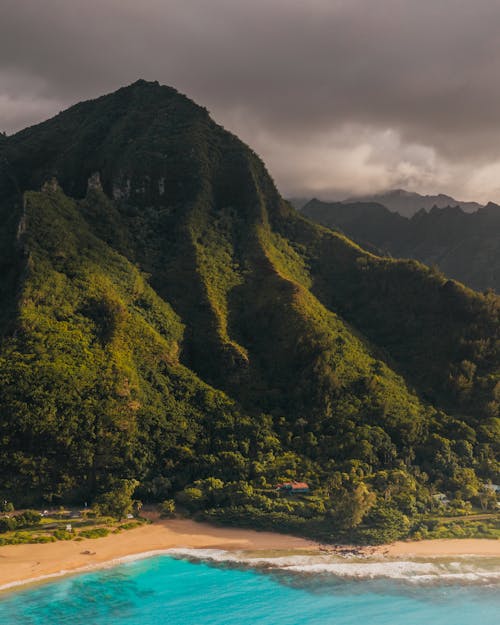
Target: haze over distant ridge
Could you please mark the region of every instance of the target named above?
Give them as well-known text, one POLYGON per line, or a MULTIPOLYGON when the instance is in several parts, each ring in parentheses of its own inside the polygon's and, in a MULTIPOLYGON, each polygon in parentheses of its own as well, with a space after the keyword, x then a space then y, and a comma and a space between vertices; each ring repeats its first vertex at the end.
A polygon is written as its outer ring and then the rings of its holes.
POLYGON ((356 197, 351 197, 345 200, 344 203, 359 202, 376 202, 383 205, 391 211, 409 217, 423 209, 427 211, 431 210, 434 206, 438 208, 444 208, 450 206, 458 206, 465 212, 474 212, 481 208, 481 204, 472 201, 466 202, 457 200, 450 196, 440 193, 436 195, 422 195, 414 192, 410 192, 403 189, 395 189, 384 192, 356 197))

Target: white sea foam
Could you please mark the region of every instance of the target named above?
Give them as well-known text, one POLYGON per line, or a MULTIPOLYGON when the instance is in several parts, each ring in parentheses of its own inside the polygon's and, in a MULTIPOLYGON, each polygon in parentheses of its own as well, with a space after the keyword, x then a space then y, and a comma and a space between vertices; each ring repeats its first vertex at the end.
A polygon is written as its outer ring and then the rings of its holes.
POLYGON ((493 561, 463 557, 453 560, 447 559, 421 560, 361 559, 354 557, 348 560, 334 555, 300 555, 255 557, 242 552, 233 552, 211 549, 172 549, 168 552, 171 556, 224 563, 233 563, 258 568, 272 569, 301 574, 327 574, 341 578, 362 579, 373 579, 382 578, 406 581, 414 583, 491 583, 500 582, 500 558, 493 561))
POLYGON ((244 551, 229 551, 221 549, 206 549, 185 547, 148 551, 116 558, 109 561, 88 565, 72 570, 63 570, 53 573, 0 585, 0 591, 10 590, 20 586, 37 584, 56 578, 110 568, 120 565, 163 555, 172 557, 240 566, 309 575, 329 575, 340 578, 351 579, 390 579, 422 584, 453 583, 495 584, 500 583, 500 558, 488 559, 463 556, 453 559, 436 558, 425 560, 370 559, 353 556, 347 558, 329 554, 313 555, 296 554, 283 556, 279 555, 256 556, 244 551))

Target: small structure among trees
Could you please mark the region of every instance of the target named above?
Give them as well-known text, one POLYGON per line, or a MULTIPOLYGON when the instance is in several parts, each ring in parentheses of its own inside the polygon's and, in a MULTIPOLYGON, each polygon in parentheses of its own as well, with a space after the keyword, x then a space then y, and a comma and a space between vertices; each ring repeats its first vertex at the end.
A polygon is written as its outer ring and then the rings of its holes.
POLYGON ((304 482, 300 482, 292 481, 293 482, 288 482, 280 484, 277 484, 276 489, 279 492, 294 494, 297 493, 309 493, 310 489, 308 484, 304 482))
POLYGON ((435 501, 439 504, 440 504, 444 506, 448 506, 450 504, 450 500, 446 494, 441 492, 438 492, 432 496, 434 500, 435 501))

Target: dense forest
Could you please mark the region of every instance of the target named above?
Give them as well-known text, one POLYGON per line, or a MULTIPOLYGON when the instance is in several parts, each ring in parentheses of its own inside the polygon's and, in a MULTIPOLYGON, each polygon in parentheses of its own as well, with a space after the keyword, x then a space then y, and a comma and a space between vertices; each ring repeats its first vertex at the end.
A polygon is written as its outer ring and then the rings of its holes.
POLYGON ((386 540, 407 535, 422 514, 439 506, 436 493, 445 492, 458 511, 473 502, 489 506, 488 482, 500 481, 500 299, 492 293, 479 294, 413 260, 396 260, 375 255, 340 234, 310 222, 283 200, 257 154, 211 120, 208 112, 171 88, 141 80, 110 95, 76 105, 48 121, 3 139, 0 145, 0 496, 20 506, 102 500, 137 480, 135 497, 220 521, 278 528, 328 538, 345 534, 352 540, 386 540), (275 484, 292 480, 307 481, 312 492, 301 497, 277 494, 275 484))
POLYGON ((379 254, 403 258, 413 258, 431 266, 435 266, 445 274, 458 280, 477 290, 493 289, 500 294, 500 206, 490 203, 474 212, 466 213, 460 206, 434 207, 428 211, 421 209, 409 219, 376 202, 362 202, 346 203, 311 200, 302 209, 303 214, 316 222, 343 232, 361 245, 379 254))

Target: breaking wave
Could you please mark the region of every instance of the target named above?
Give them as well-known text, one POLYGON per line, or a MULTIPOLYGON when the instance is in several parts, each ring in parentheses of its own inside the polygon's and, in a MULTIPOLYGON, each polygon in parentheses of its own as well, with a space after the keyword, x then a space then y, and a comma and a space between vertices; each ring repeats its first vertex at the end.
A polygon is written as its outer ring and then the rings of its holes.
POLYGON ((178 548, 168 550, 165 554, 173 557, 224 565, 231 565, 286 572, 295 574, 332 576, 338 578, 366 580, 371 579, 388 579, 420 584, 452 583, 487 584, 500 584, 500 558, 476 558, 469 556, 451 558, 413 559, 400 560, 392 559, 362 559, 354 557, 348 559, 333 555, 277 555, 255 556, 242 552, 233 552, 217 549, 203 549, 178 548))

